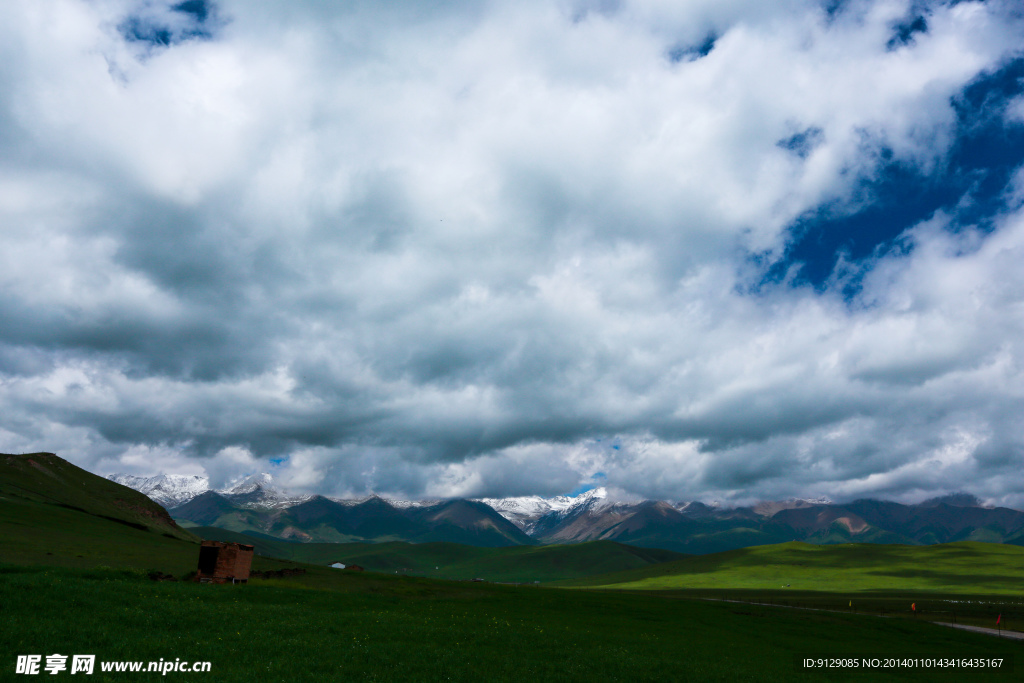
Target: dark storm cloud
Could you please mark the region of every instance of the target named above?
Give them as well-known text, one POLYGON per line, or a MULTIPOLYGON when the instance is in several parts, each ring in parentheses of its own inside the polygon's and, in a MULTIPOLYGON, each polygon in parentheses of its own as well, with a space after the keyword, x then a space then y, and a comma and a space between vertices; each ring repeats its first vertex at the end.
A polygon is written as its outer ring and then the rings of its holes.
POLYGON ((1022 224, 1020 24, 1000 3, 667 3, 144 3, 71 2, 60 19, 44 6, 19 2, 2 34, 1 102, 0 213, 5 226, 0 264, 0 443, 7 451, 51 449, 97 469, 205 471, 220 482, 262 467, 302 490, 354 495, 372 490, 410 496, 557 494, 597 478, 623 493, 670 498, 943 493, 975 480, 978 496, 1008 501, 1024 496, 1024 481, 1005 481, 1024 455, 1013 425, 1019 381, 1022 224), (890 51, 885 44, 908 21, 906 40, 890 51))

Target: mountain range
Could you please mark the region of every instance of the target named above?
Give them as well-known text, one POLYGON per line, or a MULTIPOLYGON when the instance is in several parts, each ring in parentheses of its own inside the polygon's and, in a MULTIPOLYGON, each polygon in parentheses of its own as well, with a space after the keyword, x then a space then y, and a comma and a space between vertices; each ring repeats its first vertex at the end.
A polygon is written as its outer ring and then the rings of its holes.
POLYGON ((147 478, 113 475, 108 478, 145 493, 166 507, 181 525, 210 526, 251 534, 302 542, 446 541, 487 547, 611 540, 636 546, 699 554, 794 540, 823 544, 846 543, 897 543, 923 545, 968 540, 1024 545, 1024 511, 983 506, 972 495, 956 494, 913 505, 866 499, 836 505, 827 499, 772 501, 752 506, 727 508, 694 501, 613 501, 602 487, 575 496, 460 499, 441 501, 389 500, 375 496, 354 501, 316 495, 295 495, 277 488, 270 474, 260 473, 220 490, 212 490, 204 478, 167 475, 147 478))

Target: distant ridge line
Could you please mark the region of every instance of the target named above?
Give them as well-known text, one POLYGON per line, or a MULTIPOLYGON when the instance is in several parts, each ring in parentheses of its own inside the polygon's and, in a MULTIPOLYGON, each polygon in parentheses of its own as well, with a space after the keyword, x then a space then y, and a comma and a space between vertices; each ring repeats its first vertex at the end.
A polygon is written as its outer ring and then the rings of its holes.
POLYGON ((409 501, 389 499, 375 494, 358 499, 341 499, 318 495, 295 494, 279 488, 271 475, 261 472, 215 492, 203 478, 162 475, 147 478, 113 475, 109 478, 132 484, 158 502, 164 500, 175 518, 188 523, 217 526, 243 532, 250 531, 292 541, 351 542, 448 540, 479 545, 503 545, 571 543, 605 539, 637 546, 697 554, 792 541, 826 544, 859 542, 922 545, 968 540, 1024 545, 1024 512, 1000 507, 982 507, 978 498, 963 492, 933 498, 914 505, 866 498, 840 504, 823 497, 762 502, 751 506, 726 507, 694 501, 615 501, 604 488, 595 488, 575 496, 494 498, 409 501))

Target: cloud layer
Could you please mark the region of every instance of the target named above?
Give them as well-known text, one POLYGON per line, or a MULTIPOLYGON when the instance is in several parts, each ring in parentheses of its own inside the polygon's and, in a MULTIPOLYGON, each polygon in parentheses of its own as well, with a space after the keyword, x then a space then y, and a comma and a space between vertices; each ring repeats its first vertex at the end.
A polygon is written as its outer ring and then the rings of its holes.
POLYGON ((1024 18, 1011 2, 724 2, 399 3, 79 1, 39 2, 14 2, 0 37, 0 450, 52 450, 98 472, 208 471, 216 481, 270 466, 292 486, 341 495, 372 490, 410 496, 559 494, 598 479, 627 495, 742 500, 800 495, 919 497, 965 488, 990 501, 1024 506, 1022 335, 1024 331, 1024 196, 1020 68, 1024 18), (917 212, 899 213, 900 196, 923 198, 917 212), (1004 157, 979 156, 989 141, 1004 157))

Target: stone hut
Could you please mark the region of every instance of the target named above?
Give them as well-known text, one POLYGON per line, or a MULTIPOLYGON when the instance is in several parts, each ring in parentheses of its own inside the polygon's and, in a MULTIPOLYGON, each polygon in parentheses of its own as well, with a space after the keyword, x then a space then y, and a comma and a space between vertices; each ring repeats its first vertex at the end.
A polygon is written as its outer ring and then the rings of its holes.
POLYGON ((249 577, 254 550, 254 546, 237 543, 205 540, 201 543, 196 580, 202 583, 246 583, 249 577))

